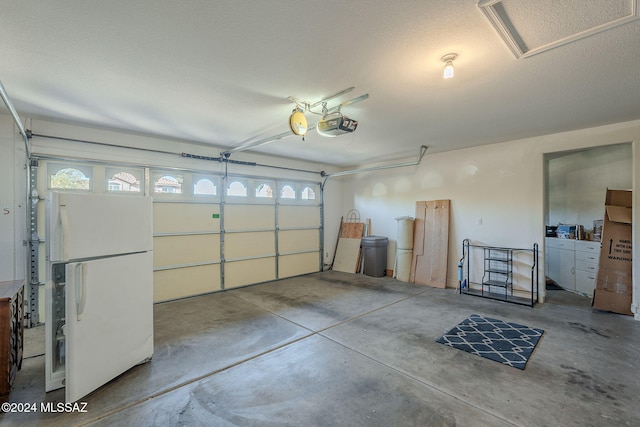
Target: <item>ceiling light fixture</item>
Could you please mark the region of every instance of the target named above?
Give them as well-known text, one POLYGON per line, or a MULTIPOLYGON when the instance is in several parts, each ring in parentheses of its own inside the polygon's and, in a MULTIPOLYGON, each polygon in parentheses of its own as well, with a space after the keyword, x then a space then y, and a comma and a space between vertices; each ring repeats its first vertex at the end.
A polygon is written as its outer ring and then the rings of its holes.
POLYGON ((453 78, 454 76, 454 71, 453 62, 458 56, 458 54, 454 53, 449 53, 441 57, 441 61, 445 62, 445 66, 443 72, 443 78, 447 79, 449 78, 453 78))
POLYGON ((293 110, 289 120, 289 126, 291 131, 296 135, 305 137, 303 136, 307 133, 308 125, 307 120, 302 109, 297 107, 293 110))

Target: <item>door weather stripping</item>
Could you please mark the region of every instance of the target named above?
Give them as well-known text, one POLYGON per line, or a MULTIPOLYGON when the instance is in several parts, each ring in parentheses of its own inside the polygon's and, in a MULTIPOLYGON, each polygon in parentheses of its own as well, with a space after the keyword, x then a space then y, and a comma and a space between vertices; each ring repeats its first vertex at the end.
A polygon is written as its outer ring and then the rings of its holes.
POLYGON ((426 145, 421 145, 418 157, 416 161, 407 162, 392 164, 382 165, 366 168, 330 173, 322 172, 322 176, 325 177, 325 183, 329 178, 342 176, 355 174, 365 172, 369 172, 382 170, 387 169, 403 167, 419 165, 422 159, 428 148, 426 145))
POLYGON ((13 118, 16 125, 20 131, 23 136, 25 145, 26 154, 27 160, 31 157, 30 153, 29 140, 29 134, 22 123, 10 99, 9 98, 5 88, 0 80, 0 94, 10 113, 13 118))

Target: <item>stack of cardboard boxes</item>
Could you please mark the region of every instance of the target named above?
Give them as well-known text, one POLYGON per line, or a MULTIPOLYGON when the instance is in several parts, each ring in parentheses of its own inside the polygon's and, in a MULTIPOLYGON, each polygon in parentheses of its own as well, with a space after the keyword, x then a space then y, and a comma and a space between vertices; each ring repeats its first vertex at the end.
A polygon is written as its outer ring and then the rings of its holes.
POLYGON ((628 190, 608 190, 606 195, 605 210, 601 241, 602 245, 600 255, 599 266, 593 302, 593 308, 624 314, 632 315, 631 309, 632 299, 632 192, 628 190))

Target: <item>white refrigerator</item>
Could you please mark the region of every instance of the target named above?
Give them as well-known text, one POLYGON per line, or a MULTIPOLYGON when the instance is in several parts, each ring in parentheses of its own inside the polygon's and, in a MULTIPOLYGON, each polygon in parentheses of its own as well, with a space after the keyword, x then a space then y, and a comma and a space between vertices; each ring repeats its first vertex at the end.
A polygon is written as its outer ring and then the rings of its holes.
POLYGON ((75 402, 134 366, 150 360, 153 353, 153 311, 152 202, 150 197, 127 195, 98 195, 82 193, 53 192, 47 202, 47 267, 45 320, 46 340, 46 392, 65 387, 66 402, 75 402))

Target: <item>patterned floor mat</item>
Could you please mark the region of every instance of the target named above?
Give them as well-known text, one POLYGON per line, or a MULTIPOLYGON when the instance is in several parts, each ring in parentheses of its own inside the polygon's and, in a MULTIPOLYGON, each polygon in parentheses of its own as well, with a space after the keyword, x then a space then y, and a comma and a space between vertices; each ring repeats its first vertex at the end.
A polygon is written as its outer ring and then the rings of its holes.
POLYGON ((473 314, 436 341, 436 342, 520 369, 524 369, 528 360, 544 331, 540 329, 529 327, 496 319, 488 318, 479 315, 473 314))

